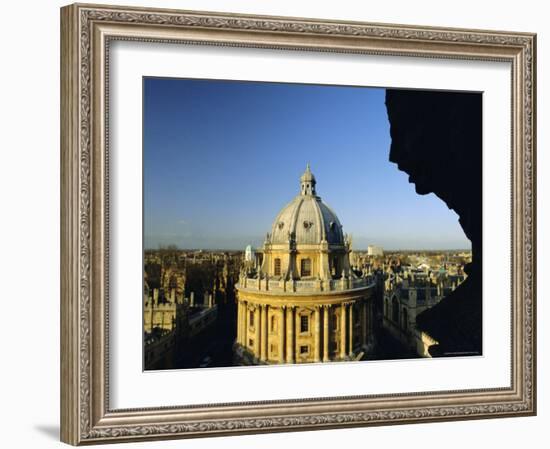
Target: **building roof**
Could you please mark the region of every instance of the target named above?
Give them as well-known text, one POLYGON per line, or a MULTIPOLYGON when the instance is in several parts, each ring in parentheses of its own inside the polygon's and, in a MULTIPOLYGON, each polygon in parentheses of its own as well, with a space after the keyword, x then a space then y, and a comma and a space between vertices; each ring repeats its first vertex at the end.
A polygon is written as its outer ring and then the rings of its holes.
POLYGON ((298 195, 280 211, 273 223, 269 241, 273 244, 286 244, 291 238, 298 244, 318 244, 325 240, 330 244, 344 244, 344 238, 342 227, 336 214, 321 199, 316 193, 315 189, 316 181, 308 165, 300 179, 301 189, 298 195))

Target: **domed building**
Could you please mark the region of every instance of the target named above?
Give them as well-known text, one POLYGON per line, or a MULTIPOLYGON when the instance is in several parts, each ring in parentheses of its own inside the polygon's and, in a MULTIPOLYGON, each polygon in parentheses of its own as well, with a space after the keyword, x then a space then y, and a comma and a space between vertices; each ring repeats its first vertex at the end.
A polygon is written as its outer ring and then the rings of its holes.
POLYGON ((236 286, 238 315, 237 323, 236 356, 242 364, 300 363, 360 359, 373 345, 373 313, 374 281, 366 274, 353 271, 349 261, 351 243, 335 213, 316 194, 316 180, 308 165, 300 180, 300 192, 276 217, 261 249, 256 250, 262 261, 258 268, 245 265, 236 286))

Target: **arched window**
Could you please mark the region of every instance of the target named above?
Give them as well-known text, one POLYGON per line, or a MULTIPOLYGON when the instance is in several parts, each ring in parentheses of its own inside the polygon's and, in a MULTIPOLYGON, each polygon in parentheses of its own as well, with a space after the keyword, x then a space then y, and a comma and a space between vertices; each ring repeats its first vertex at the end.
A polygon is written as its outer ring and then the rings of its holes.
POLYGON ((302 277, 312 276, 311 275, 312 270, 311 267, 311 259, 307 258, 303 258, 305 259, 301 259, 300 267, 301 266, 300 272, 302 277))
POLYGON ((340 273, 339 270, 338 263, 338 259, 339 258, 336 257, 332 258, 331 275, 334 277, 338 277, 340 273))
POLYGON ((281 274, 281 259, 279 258, 275 258, 274 261, 274 275, 276 276, 280 276, 281 274))
POLYGON ((276 328, 277 320, 275 315, 272 315, 271 317, 270 324, 271 330, 272 332, 276 331, 276 328))

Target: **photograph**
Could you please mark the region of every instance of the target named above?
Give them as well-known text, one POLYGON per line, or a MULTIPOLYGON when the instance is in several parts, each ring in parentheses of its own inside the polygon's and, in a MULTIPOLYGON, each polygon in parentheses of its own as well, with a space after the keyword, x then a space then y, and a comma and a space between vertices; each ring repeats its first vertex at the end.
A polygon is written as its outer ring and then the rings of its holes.
POLYGON ((537 162, 537 26, 514 26, 486 11, 487 24, 468 12, 454 22, 451 16, 371 16, 372 8, 345 17, 333 11, 310 15, 307 9, 271 14, 269 10, 223 11, 153 7, 144 3, 139 7, 75 4, 60 8, 60 234, 60 439, 74 445, 262 434, 280 435, 304 431, 418 424, 533 416, 537 414, 536 166, 537 162))
POLYGON ((143 367, 144 371, 314 363, 355 362, 421 358, 482 356, 482 92, 398 89, 373 87, 143 76, 143 299, 134 303, 143 309, 143 367))
POLYGON ((1 448, 60 449, 67 447, 156 449, 344 449, 367 446, 412 449, 538 448, 547 437, 550 417, 550 376, 544 373, 550 357, 550 328, 539 322, 549 315, 550 269, 550 216, 543 200, 550 197, 550 126, 550 91, 545 84, 550 67, 549 3, 465 0, 451 4, 438 1, 175 0, 74 3, 58 0, 3 3, 1 174, 3 323, 1 448))

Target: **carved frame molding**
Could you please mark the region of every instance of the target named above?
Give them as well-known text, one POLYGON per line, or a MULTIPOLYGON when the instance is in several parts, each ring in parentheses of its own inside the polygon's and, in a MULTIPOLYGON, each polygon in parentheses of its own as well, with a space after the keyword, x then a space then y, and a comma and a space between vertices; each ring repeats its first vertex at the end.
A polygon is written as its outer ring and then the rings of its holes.
POLYGON ((535 268, 536 252, 535 120, 536 34, 316 20, 309 19, 76 4, 61 8, 61 183, 62 187, 61 210, 61 438, 65 443, 78 444, 316 429, 419 422, 529 415, 536 414, 535 268), (512 107, 511 130, 512 156, 512 388, 334 398, 307 398, 294 400, 130 410, 109 409, 108 360, 108 187, 108 65, 109 43, 114 39, 139 41, 298 50, 480 60, 507 61, 512 65, 512 107))

